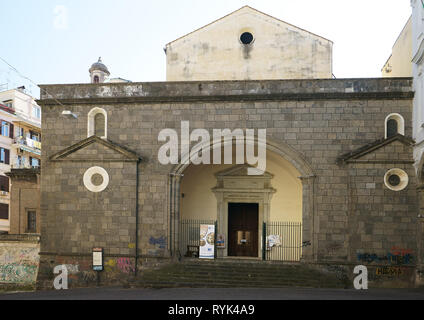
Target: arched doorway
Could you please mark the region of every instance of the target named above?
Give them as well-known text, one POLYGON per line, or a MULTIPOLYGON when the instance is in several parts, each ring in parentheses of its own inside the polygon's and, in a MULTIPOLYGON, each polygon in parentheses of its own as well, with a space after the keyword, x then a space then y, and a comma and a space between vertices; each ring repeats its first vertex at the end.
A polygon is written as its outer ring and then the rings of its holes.
MULTIPOLYGON (((178 228, 180 221, 195 220, 200 222, 211 223, 216 222, 218 234, 225 240, 222 250, 217 249, 217 257, 228 257, 236 255, 231 244, 236 236, 231 235, 232 231, 238 232, 238 240, 247 243, 252 242, 255 249, 248 254, 242 252, 241 255, 262 258, 265 246, 262 240, 268 231, 263 229, 263 223, 280 222, 287 222, 293 227, 297 224, 301 228, 297 242, 302 243, 312 244, 302 249, 302 260, 313 260, 312 242, 313 238, 313 181, 314 176, 311 168, 300 154, 287 145, 268 142, 266 143, 267 155, 267 163, 266 174, 259 176, 249 176, 243 173, 248 165, 232 165, 228 164, 214 165, 199 165, 187 164, 177 165, 170 174, 170 234, 172 254, 186 255, 186 243, 180 245, 179 240, 178 228), (242 230, 235 230, 242 227, 239 221, 233 222, 235 216, 241 215, 241 211, 251 212, 246 215, 251 217, 242 230)), ((193 237, 198 237, 195 231, 185 230, 181 232, 191 232, 193 237)))

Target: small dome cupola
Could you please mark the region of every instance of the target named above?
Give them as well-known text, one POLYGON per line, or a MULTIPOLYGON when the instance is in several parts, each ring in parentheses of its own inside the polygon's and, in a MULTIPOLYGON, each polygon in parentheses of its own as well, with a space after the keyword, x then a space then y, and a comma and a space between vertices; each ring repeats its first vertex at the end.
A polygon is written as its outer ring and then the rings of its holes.
POLYGON ((102 57, 99 57, 98 62, 93 63, 90 69, 89 70, 90 75, 91 83, 104 83, 107 78, 110 74, 110 73, 107 67, 102 63, 101 58, 102 57))

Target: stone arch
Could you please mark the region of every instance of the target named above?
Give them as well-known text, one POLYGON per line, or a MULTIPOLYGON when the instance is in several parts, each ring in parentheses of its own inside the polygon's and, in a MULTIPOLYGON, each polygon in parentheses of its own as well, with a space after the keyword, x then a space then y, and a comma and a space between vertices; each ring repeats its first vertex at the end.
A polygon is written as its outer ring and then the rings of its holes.
MULTIPOLYGON (((290 163, 300 174, 299 178, 302 184, 302 230, 304 247, 302 251, 302 261, 310 261, 316 259, 315 250, 316 245, 314 229, 314 181, 315 175, 311 165, 306 160, 303 155, 287 144, 283 142, 269 139, 262 141, 255 137, 255 139, 246 139, 246 143, 260 144, 264 144, 266 148, 290 163)), ((169 173, 169 195, 168 199, 169 215, 169 246, 171 255, 176 255, 181 254, 177 251, 178 245, 178 229, 180 218, 180 191, 181 179, 183 178, 185 169, 190 165, 189 156, 197 153, 203 146, 208 150, 213 150, 219 146, 222 147, 225 143, 219 144, 207 143, 191 150, 190 154, 185 154, 181 156, 180 164, 175 165, 169 173)), ((232 139, 229 143, 233 144, 232 139)))
POLYGON ((388 115, 385 119, 385 138, 389 138, 390 137, 390 122, 395 122, 396 124, 396 134, 399 134, 404 135, 405 130, 404 119, 401 114, 395 113, 393 113, 388 115))
MULTIPOLYGON (((301 174, 301 178, 311 177, 315 176, 313 169, 303 156, 302 154, 297 151, 289 145, 283 142, 278 142, 274 140, 267 138, 266 141, 262 141, 256 138, 252 139, 245 137, 247 143, 263 143, 266 147, 266 149, 272 151, 278 155, 279 155, 291 163, 301 174)), ((181 162, 173 167, 170 173, 172 175, 181 175, 184 171, 190 164, 188 160, 189 158, 189 154, 184 154, 181 158, 181 162)), ((205 147, 209 150, 213 150, 217 144, 211 143, 207 143, 198 147, 194 150, 192 150, 191 154, 195 153, 203 147, 205 147)), ((218 144, 222 146, 226 143, 218 144)))
POLYGON ((88 130, 87 137, 92 137, 90 136, 97 135, 103 139, 107 139, 107 126, 108 120, 107 113, 103 108, 95 107, 89 111, 88 115, 87 130, 88 130), (101 128, 96 128, 96 123, 98 126, 100 122, 103 127, 101 128), (103 117, 103 121, 99 121, 99 117, 103 117), (98 135, 98 131, 104 133, 99 135, 98 135))

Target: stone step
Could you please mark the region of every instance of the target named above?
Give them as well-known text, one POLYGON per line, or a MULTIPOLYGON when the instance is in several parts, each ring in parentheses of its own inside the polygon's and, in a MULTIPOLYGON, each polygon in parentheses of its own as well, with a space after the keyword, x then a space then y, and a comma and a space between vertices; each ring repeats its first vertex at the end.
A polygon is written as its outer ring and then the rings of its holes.
POLYGON ((311 278, 305 277, 255 277, 241 276, 235 277, 227 275, 214 275, 210 276, 206 275, 186 274, 171 274, 167 275, 147 275, 143 278, 151 280, 158 279, 173 279, 171 280, 185 279, 218 280, 246 281, 255 281, 274 282, 290 280, 293 281, 317 281, 317 282, 325 280, 328 281, 332 280, 332 278, 312 277, 311 278))
POLYGON ((321 274, 319 272, 312 270, 304 269, 298 268, 300 269, 276 269, 254 268, 234 268, 212 267, 207 268, 203 267, 185 267, 184 270, 188 272, 205 273, 216 273, 223 272, 236 274, 240 273, 253 274, 259 274, 276 273, 280 275, 291 275, 299 273, 307 275, 321 274))
POLYGON ((290 287, 325 288, 345 288, 346 286, 339 282, 334 283, 324 282, 308 282, 290 281, 290 280, 278 282, 263 282, 259 281, 255 282, 235 282, 230 280, 228 281, 195 281, 191 279, 176 281, 163 280, 153 281, 144 281, 138 284, 144 287, 212 287, 262 287, 267 288, 290 287))
POLYGON ((234 286, 234 284, 241 285, 255 286, 259 285, 266 286, 278 286, 292 284, 296 284, 300 286, 307 286, 312 287, 316 286, 320 287, 324 285, 334 287, 344 287, 345 285, 339 281, 331 280, 326 280, 318 279, 320 280, 306 279, 279 279, 278 281, 269 279, 268 280, 262 279, 249 279, 241 280, 243 279, 220 278, 210 278, 176 277, 164 278, 148 278, 143 280, 144 283, 156 283, 160 282, 175 283, 191 283, 208 284, 225 283, 230 284, 234 286))
POLYGON ((183 275, 210 277, 224 276, 234 278, 271 278, 269 279, 287 278, 306 279, 321 278, 326 275, 317 272, 311 273, 297 272, 299 273, 287 273, 279 271, 262 273, 264 272, 256 272, 251 270, 247 272, 231 271, 224 271, 220 270, 212 271, 204 271, 181 269, 183 270, 174 270, 151 272, 146 272, 145 276, 153 275, 160 276, 183 275))
POLYGON ((281 276, 296 276, 299 274, 309 277, 310 276, 321 276, 321 273, 313 269, 302 267, 304 266, 292 267, 274 267, 274 268, 258 266, 253 267, 227 265, 227 266, 218 265, 216 266, 211 265, 207 266, 203 265, 188 265, 182 264, 163 268, 161 272, 164 273, 168 272, 171 273, 179 272, 183 271, 188 273, 205 274, 214 274, 225 273, 235 275, 244 274, 248 275, 249 274, 253 276, 260 275, 264 275, 271 274, 281 276))
POLYGON ((274 263, 268 263, 260 261, 209 261, 189 260, 178 263, 165 266, 158 270, 145 271, 141 279, 138 283, 138 286, 149 287, 258 287, 286 287, 290 286, 307 287, 316 287, 343 288, 347 286, 345 282, 339 279, 333 274, 324 273, 304 265, 296 264, 274 263))

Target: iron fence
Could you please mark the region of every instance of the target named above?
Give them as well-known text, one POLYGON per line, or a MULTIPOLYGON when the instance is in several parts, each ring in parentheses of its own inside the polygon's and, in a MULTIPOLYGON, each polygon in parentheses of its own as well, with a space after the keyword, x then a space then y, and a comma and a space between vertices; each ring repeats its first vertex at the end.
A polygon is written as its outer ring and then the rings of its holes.
POLYGON ((191 220, 187 219, 185 220, 180 220, 179 233, 179 249, 182 256, 189 257, 198 257, 200 242, 200 225, 215 225, 215 236, 217 231, 216 228, 217 224, 215 220, 191 220))
MULTIPOLYGON (((299 261, 302 255, 302 224, 299 222, 289 222, 271 221, 263 224, 263 243, 262 248, 264 248, 262 258, 265 260, 288 261, 299 261)), ((201 220, 185 219, 180 221, 179 228, 179 250, 182 256, 189 257, 198 257, 200 242, 200 225, 215 225, 215 239, 218 232, 216 220, 201 220)), ((215 247, 215 256, 216 254, 216 245, 215 247)))
POLYGON ((302 254, 302 224, 298 222, 285 222, 271 221, 263 224, 263 249, 263 259, 266 260, 291 261, 299 261, 302 254))

